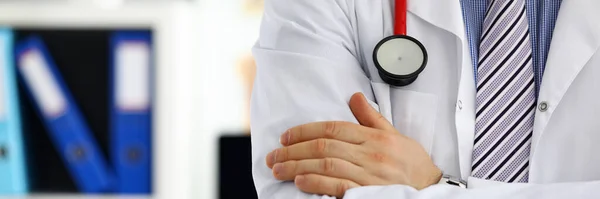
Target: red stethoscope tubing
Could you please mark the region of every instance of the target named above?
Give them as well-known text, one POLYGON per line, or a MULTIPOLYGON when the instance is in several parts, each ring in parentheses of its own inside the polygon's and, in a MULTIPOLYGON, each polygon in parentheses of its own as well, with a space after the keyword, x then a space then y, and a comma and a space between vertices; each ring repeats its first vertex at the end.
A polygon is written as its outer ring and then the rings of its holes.
POLYGON ((395 17, 394 34, 397 35, 406 35, 407 31, 406 30, 406 26, 407 6, 407 0, 395 0, 395 17))

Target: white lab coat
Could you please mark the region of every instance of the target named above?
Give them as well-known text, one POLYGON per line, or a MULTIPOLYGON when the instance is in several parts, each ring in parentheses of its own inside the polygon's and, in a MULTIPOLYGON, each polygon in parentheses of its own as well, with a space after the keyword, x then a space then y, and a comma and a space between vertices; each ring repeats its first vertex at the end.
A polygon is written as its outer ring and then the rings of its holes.
POLYGON ((332 120, 356 121, 348 106, 349 97, 356 92, 363 92, 378 110, 402 133, 418 141, 430 154, 435 164, 446 173, 468 180, 468 190, 448 185, 435 185, 421 191, 402 185, 360 187, 349 190, 344 198, 416 198, 600 198, 600 51, 600 0, 564 0, 560 10, 539 95, 539 102, 547 102, 547 111, 536 110, 530 160, 529 184, 505 184, 470 177, 474 131, 475 87, 472 64, 459 0, 408 0, 408 34, 420 40, 428 50, 429 60, 427 67, 413 84, 405 87, 391 87, 380 79, 372 59, 372 50, 379 40, 393 33, 393 0, 266 0, 260 38, 253 50, 257 63, 257 75, 253 92, 251 109, 253 168, 255 184, 260 198, 313 198, 328 197, 307 194, 298 190, 292 182, 277 181, 265 163, 267 153, 279 147, 278 137, 288 128, 310 122, 332 120))

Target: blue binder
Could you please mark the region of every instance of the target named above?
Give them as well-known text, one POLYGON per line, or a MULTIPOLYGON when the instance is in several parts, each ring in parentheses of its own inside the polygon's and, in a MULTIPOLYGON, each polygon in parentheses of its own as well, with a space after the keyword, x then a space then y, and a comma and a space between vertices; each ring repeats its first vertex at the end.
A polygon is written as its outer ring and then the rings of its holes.
POLYGON ((23 194, 27 192, 28 186, 26 171, 25 160, 20 119, 18 96, 16 91, 17 87, 13 62, 13 38, 11 29, 4 29, 0 28, 0 195, 8 194, 12 195, 17 194, 23 194))
POLYGON ((152 170, 151 164, 152 160, 151 145, 151 107, 152 101, 151 76, 152 57, 151 36, 149 32, 124 31, 114 32, 111 38, 111 85, 112 90, 111 99, 111 150, 118 181, 118 186, 117 190, 121 193, 134 194, 149 194, 151 190, 152 170))
POLYGON ((15 51, 18 71, 25 86, 28 94, 36 106, 36 111, 43 121, 55 146, 62 158, 72 177, 81 191, 85 193, 100 193, 112 190, 115 182, 114 175, 107 165, 106 161, 81 114, 78 107, 70 93, 43 42, 40 37, 34 36, 26 39, 16 45, 15 51))

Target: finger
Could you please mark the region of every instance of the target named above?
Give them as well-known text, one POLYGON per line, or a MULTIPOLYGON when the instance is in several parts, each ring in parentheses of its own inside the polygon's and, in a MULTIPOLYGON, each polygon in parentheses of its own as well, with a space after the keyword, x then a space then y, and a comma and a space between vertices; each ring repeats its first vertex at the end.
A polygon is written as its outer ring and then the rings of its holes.
POLYGON ((361 93, 355 93, 351 98, 349 103, 351 111, 352 111, 355 117, 359 122, 361 124, 365 126, 379 129, 384 130, 396 130, 391 123, 376 110, 369 104, 365 96, 361 93))
POLYGON ((372 131, 370 128, 349 122, 337 121, 329 121, 325 122, 315 122, 297 126, 290 129, 280 137, 281 145, 287 146, 306 141, 322 138, 334 139, 354 144, 362 144, 367 138, 367 134, 372 131))
POLYGON ((349 180, 331 177, 315 174, 308 174, 306 175, 300 175, 295 178, 295 185, 302 191, 313 194, 334 196, 338 198, 343 198, 347 190, 358 187, 361 185, 349 180))
POLYGON ((285 181, 292 180, 298 175, 311 174, 317 174, 332 177, 351 180, 352 181, 360 183, 365 183, 368 179, 367 175, 364 169, 356 165, 344 160, 336 158, 325 158, 321 159, 313 159, 294 161, 289 161, 275 164, 273 168, 273 174, 276 179, 285 181))
POLYGON ((360 166, 363 164, 359 161, 362 159, 367 159, 364 154, 359 145, 356 145, 332 139, 318 139, 304 142, 277 149, 267 155, 267 164, 271 169, 275 163, 280 163, 292 160, 316 159, 325 158, 339 158, 360 166))

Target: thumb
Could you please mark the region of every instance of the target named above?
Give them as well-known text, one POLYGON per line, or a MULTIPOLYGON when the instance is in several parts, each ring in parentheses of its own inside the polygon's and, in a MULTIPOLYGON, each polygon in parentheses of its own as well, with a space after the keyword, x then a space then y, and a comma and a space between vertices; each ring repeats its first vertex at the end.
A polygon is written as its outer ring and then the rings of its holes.
POLYGON ((392 124, 389 123, 387 119, 383 116, 369 104, 366 98, 363 94, 359 92, 352 95, 349 103, 351 111, 352 111, 355 117, 361 125, 369 127, 374 128, 385 130, 395 130, 392 124))

